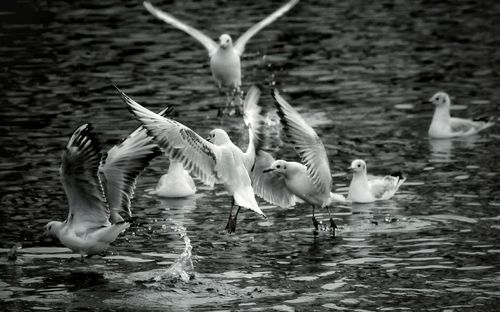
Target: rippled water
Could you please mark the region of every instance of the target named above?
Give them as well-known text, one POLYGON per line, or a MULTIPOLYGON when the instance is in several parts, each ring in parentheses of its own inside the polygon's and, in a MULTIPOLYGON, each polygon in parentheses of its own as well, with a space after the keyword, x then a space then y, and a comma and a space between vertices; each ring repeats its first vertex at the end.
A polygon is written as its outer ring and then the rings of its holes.
MULTIPOLYGON (((339 229, 333 241, 326 232, 315 239, 312 234, 311 209, 306 205, 284 210, 261 202, 267 221, 246 211, 240 214, 236 236, 224 233, 230 201, 220 186, 212 190, 200 185, 197 195, 181 200, 165 200, 149 196, 143 191, 154 186, 169 164, 165 157, 157 158, 139 179, 133 209, 138 221, 110 247, 109 256, 89 259, 85 264, 69 259, 75 256, 56 242, 42 239, 44 223, 65 218, 67 203, 57 174, 62 150, 73 129, 83 122, 92 122, 105 149, 120 141, 137 125, 110 84, 109 78, 146 107, 160 111, 167 103, 176 105, 174 117, 205 135, 212 127, 225 127, 236 142, 245 143, 239 118, 217 119, 217 107, 224 103, 211 78, 205 49, 184 34, 161 23, 147 13, 139 1, 19 1, 15 4, 0 4, 0 80, 1 100, 0 189, 1 199, 0 300, 5 310, 19 311, 56 309, 77 310, 219 310, 276 311, 310 310, 391 311, 396 310, 481 311, 496 310, 500 299, 500 131, 497 125, 481 136, 447 141, 431 141, 425 137, 433 109, 421 102, 440 89, 451 93, 456 115, 499 115, 500 57, 500 3, 496 1, 341 1, 303 1, 294 10, 251 40, 243 59, 244 89, 253 84, 277 86, 317 130, 329 153, 336 191, 345 192, 350 178, 343 173, 353 158, 365 158, 374 175, 400 169, 409 177, 399 193, 390 201, 363 205, 337 204, 334 216, 339 229), (184 227, 191 242, 195 279, 154 281, 184 258, 186 245, 178 230, 184 227), (16 261, 7 260, 7 251, 18 241, 23 246, 16 261)), ((236 37, 283 2, 251 3, 244 1, 193 2, 188 0, 155 3, 216 37, 226 31, 236 37)), ((291 160, 295 154, 272 135, 268 148, 291 160)), ((271 93, 265 89, 262 104, 272 109, 271 93)), ((327 221, 327 212, 322 210, 321 219, 327 221)))

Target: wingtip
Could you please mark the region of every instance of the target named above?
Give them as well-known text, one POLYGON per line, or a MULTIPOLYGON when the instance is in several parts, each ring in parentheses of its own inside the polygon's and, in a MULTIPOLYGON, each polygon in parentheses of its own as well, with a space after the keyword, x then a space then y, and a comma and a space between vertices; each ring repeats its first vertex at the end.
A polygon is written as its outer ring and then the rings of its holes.
POLYGON ((171 105, 168 106, 157 114, 161 116, 164 117, 168 117, 174 109, 175 108, 171 105))
POLYGON ((407 178, 403 175, 402 171, 397 171, 392 173, 389 175, 397 178, 400 180, 404 180, 407 178))

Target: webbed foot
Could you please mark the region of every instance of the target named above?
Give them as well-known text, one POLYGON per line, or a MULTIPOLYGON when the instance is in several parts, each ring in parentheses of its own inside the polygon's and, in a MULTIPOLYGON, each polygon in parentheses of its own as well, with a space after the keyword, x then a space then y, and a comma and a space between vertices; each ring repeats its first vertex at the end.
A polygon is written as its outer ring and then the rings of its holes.
POLYGON ((226 231, 227 229, 228 233, 234 233, 236 231, 236 227, 237 221, 236 217, 230 217, 226 226, 225 229, 226 231))

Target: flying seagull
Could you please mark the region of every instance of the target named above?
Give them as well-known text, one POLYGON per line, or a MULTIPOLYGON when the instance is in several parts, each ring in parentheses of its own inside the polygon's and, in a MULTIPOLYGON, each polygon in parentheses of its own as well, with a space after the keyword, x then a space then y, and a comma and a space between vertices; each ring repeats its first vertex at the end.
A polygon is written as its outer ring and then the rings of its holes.
MULTIPOLYGON (((161 116, 143 107, 117 88, 124 102, 128 105, 129 109, 155 139, 157 143, 172 160, 181 162, 185 168, 207 185, 212 186, 216 183, 222 183, 227 191, 233 198, 228 223, 226 228, 230 234, 235 231, 238 212, 241 207, 249 209, 265 217, 256 201, 248 171, 252 169, 255 156, 255 144, 257 140, 257 129, 259 125, 253 123, 253 117, 248 119, 249 124, 250 140, 248 150, 244 152, 232 143, 227 133, 221 129, 215 129, 210 132, 207 141, 188 127, 170 118, 161 116), (234 218, 232 214, 234 205, 238 206, 238 210, 234 218)), ((255 97, 254 92, 249 92, 249 96, 255 97)))
POLYGON ((143 2, 144 7, 153 15, 159 19, 185 32, 197 40, 207 49, 210 60, 210 65, 213 76, 220 90, 224 87, 228 88, 239 93, 241 82, 241 71, 240 58, 244 51, 248 40, 265 27, 269 25, 296 5, 299 0, 291 0, 263 20, 253 26, 237 39, 234 45, 231 36, 224 34, 220 35, 218 43, 200 31, 188 25, 171 15, 155 7, 147 1, 143 2))
POLYGON ((63 153, 60 173, 63 186, 68 199, 69 209, 68 217, 64 222, 52 221, 46 225, 46 235, 57 237, 63 245, 80 254, 82 263, 85 256, 90 256, 104 252, 120 233, 129 227, 129 223, 124 220, 120 213, 124 213, 131 217, 131 200, 133 196, 137 177, 154 157, 162 153, 143 127, 139 127, 122 142, 110 149, 103 159, 101 149, 94 135, 90 124, 84 124, 75 130, 68 142, 63 153))
POLYGON ((331 192, 332 185, 330 169, 326 152, 322 142, 314 130, 309 126, 295 109, 280 95, 278 91, 274 90, 273 95, 280 120, 286 135, 300 157, 303 163, 286 161, 281 159, 276 160, 263 151, 258 154, 254 176, 254 189, 257 195, 269 202, 284 207, 293 206, 299 199, 313 206, 313 213, 312 220, 315 229, 313 233, 317 234, 319 223, 315 217, 315 207, 327 207, 330 217, 330 228, 334 236, 336 225, 332 218, 328 206, 336 199, 331 192))

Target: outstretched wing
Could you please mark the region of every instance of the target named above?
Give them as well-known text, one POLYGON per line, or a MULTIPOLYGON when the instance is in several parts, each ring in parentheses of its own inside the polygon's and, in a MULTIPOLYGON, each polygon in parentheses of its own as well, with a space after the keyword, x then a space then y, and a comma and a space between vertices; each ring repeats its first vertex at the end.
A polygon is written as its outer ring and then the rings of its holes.
POLYGON ((121 97, 127 104, 130 110, 155 139, 157 143, 171 159, 181 162, 185 168, 197 177, 204 183, 208 185, 212 185, 218 181, 218 176, 216 169, 217 156, 220 152, 218 147, 205 140, 189 128, 171 119, 159 115, 145 108, 133 100, 117 88, 120 93, 121 97))
POLYGON ((331 175, 327 155, 323 144, 313 129, 308 125, 294 108, 280 96, 278 91, 274 90, 273 95, 280 119, 286 135, 295 148, 303 163, 307 168, 308 173, 311 179, 321 193, 330 193, 331 185, 331 175))
POLYGON ((265 174, 263 171, 271 167, 272 163, 276 160, 271 155, 263 151, 258 152, 254 167, 250 174, 252 181, 253 190, 257 195, 266 201, 275 205, 286 208, 295 205, 297 199, 288 189, 283 178, 271 172, 265 174))
POLYGON ((254 164, 256 155, 260 149, 263 143, 263 132, 264 122, 261 114, 262 108, 258 103, 261 92, 258 87, 252 86, 249 90, 245 98, 243 105, 244 120, 245 124, 248 128, 249 136, 249 143, 246 151, 244 154, 245 167, 249 173, 254 164))
MULTIPOLYGON (((130 207, 134 192, 137 177, 149 164, 152 159, 161 154, 159 147, 154 141, 153 137, 147 136, 147 130, 141 126, 133 132, 121 143, 115 146, 109 150, 106 157, 102 162, 99 170, 102 174, 106 196, 111 214, 111 222, 116 223, 124 220, 118 212, 126 212, 131 218, 131 212, 130 207)), ((161 112, 171 111, 170 107, 161 112)))
POLYGON ((200 31, 190 26, 179 20, 173 16, 161 10, 154 7, 150 2, 144 1, 143 4, 146 9, 153 15, 164 22, 173 26, 185 32, 200 42, 208 51, 209 56, 211 56, 215 53, 218 48, 218 44, 209 37, 200 31))
POLYGON ((63 186, 68 199, 69 207, 69 213, 67 221, 77 228, 81 227, 83 229, 98 227, 109 224, 109 210, 106 205, 98 175, 98 169, 101 158, 100 147, 92 131, 92 126, 89 124, 84 124, 76 129, 69 140, 63 153, 60 174, 63 186))
POLYGON ((239 55, 241 56, 245 50, 245 46, 249 39, 252 37, 262 29, 270 24, 280 17, 296 5, 300 0, 291 0, 263 20, 253 26, 240 36, 235 43, 234 48, 239 55))

